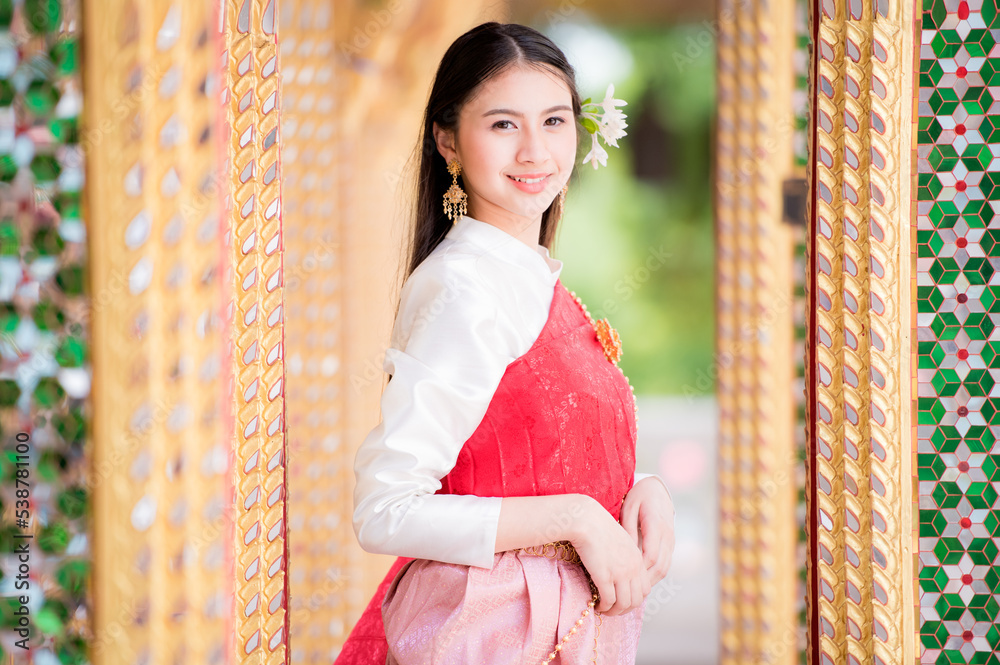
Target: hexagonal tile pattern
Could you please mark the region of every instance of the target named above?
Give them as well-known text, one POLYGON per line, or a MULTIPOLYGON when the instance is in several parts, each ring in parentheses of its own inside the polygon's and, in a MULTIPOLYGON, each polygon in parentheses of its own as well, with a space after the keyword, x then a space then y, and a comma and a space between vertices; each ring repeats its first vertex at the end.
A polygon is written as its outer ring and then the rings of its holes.
POLYGON ((1000 287, 1000 159, 1000 0, 924 0, 921 21, 918 107, 917 338, 918 434, 917 475, 919 490, 919 525, 920 663, 1000 663, 1000 445, 997 440, 1000 427, 1000 287))

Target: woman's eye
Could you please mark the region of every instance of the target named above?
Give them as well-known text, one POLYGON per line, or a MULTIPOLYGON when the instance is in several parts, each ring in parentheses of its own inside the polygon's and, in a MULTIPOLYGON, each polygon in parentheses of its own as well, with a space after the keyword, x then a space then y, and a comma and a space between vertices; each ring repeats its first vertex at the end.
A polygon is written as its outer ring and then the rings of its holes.
MULTIPOLYGON (((512 122, 508 120, 501 120, 494 123, 492 127, 496 129, 509 129, 512 124, 512 122)), ((560 124, 565 123, 565 119, 555 116, 547 119, 545 122, 548 126, 557 126, 560 124), (555 122, 549 122, 551 121, 557 121, 555 122)))

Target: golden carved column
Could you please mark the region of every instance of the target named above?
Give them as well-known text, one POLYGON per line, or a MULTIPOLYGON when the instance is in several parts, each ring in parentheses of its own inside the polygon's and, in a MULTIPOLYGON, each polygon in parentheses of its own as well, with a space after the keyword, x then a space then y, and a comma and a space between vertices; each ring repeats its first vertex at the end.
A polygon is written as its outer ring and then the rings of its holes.
POLYGON ((386 379, 382 366, 398 294, 402 249, 410 231, 411 184, 407 161, 419 153, 417 142, 427 93, 441 55, 459 34, 490 17, 483 13, 483 2, 432 1, 428 3, 388 2, 377 5, 348 1, 290 0, 281 4, 283 217, 285 256, 288 432, 291 663, 332 662, 393 558, 366 554, 357 544, 352 525, 355 451, 365 435, 379 421, 378 402, 386 379))
POLYGON ((814 6, 812 18, 816 40, 811 87, 813 107, 810 165, 811 222, 807 385, 810 434, 809 474, 810 592, 810 651, 813 663, 824 665, 913 663, 915 643, 913 558, 915 551, 913 465, 915 425, 911 419, 911 330, 912 326, 911 181, 914 170, 913 136, 914 16, 912 3, 889 0, 877 3, 824 2, 814 6))
POLYGON ((226 386, 218 362, 224 347, 219 219, 215 191, 217 98, 211 89, 217 80, 216 17, 210 5, 197 2, 104 0, 84 3, 84 122, 81 142, 87 158, 86 206, 93 347, 93 449, 89 482, 94 494, 93 640, 89 657, 98 663, 217 663, 224 659, 230 595, 225 563, 225 509, 229 505, 224 424, 219 415, 226 386))
POLYGON ((340 178, 350 177, 350 169, 341 165, 339 109, 347 102, 343 92, 344 77, 337 75, 334 29, 335 7, 321 0, 289 0, 281 4, 282 164, 283 233, 285 240, 285 339, 288 357, 286 384, 288 426, 289 604, 292 663, 332 663, 345 634, 348 606, 344 599, 350 583, 347 554, 354 536, 351 525, 351 464, 346 455, 343 432, 345 413, 343 282, 342 226, 344 219, 338 196, 340 178))
POLYGON ((235 598, 233 659, 242 663, 283 663, 288 661, 287 570, 285 495, 286 446, 284 408, 283 297, 279 142, 280 70, 278 65, 276 0, 229 0, 224 4, 225 91, 227 160, 228 170, 221 175, 227 192, 227 235, 230 263, 227 283, 233 296, 230 308, 233 421, 232 442, 233 449, 235 598))
POLYGON ((718 20, 718 115, 716 164, 717 310, 716 368, 720 431, 719 446, 721 663, 767 662, 790 663, 797 661, 798 633, 795 605, 796 484, 795 413, 790 387, 795 378, 793 332, 793 230, 783 220, 782 183, 793 174, 794 112, 792 107, 794 31, 794 3, 726 2, 720 2, 718 20))

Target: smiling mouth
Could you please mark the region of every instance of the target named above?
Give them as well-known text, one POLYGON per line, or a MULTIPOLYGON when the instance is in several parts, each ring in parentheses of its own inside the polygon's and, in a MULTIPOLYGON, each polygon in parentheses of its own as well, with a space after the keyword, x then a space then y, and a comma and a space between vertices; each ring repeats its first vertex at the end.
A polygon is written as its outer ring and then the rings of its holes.
POLYGON ((529 184, 532 184, 540 182, 549 176, 548 175, 532 178, 528 178, 512 176, 508 175, 508 177, 516 181, 529 184))

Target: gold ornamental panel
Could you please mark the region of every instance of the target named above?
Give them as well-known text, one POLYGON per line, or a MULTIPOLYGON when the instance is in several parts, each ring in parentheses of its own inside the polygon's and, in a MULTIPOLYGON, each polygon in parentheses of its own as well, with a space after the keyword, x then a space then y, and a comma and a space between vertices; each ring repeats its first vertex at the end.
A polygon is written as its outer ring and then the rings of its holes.
POLYGON ((810 614, 815 630, 810 632, 810 649, 823 665, 911 662, 915 654, 913 567, 914 546, 912 457, 915 452, 911 419, 911 210, 914 16, 912 2, 851 3, 828 0, 816 5, 812 18, 817 27, 811 92, 814 108, 811 149, 811 200, 809 358, 810 488, 810 614))
POLYGON ((286 548, 286 448, 284 402, 283 299, 279 135, 280 84, 276 0, 228 0, 223 9, 225 139, 228 168, 225 172, 228 255, 227 282, 231 287, 229 360, 233 372, 232 423, 234 506, 234 660, 241 663, 288 662, 288 558, 286 548))
POLYGON ((794 3, 734 2, 720 2, 717 23, 718 118, 716 152, 717 334, 716 341, 717 398, 719 402, 720 600, 720 663, 795 662, 800 648, 795 596, 796 494, 795 406, 790 388, 795 378, 793 301, 794 229, 783 222, 783 180, 793 174, 794 113, 791 99, 795 78, 792 56, 795 44, 794 3))
POLYGON ((84 3, 84 120, 81 141, 86 153, 85 219, 87 223, 93 347, 93 450, 90 481, 94 491, 94 546, 92 663, 221 662, 225 657, 231 592, 227 568, 228 446, 225 440, 225 369, 220 362, 227 335, 222 323, 221 236, 217 202, 215 124, 218 115, 216 21, 212 6, 196 2, 106 0, 84 3))

